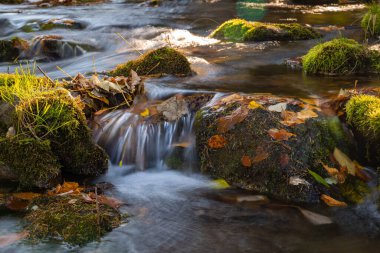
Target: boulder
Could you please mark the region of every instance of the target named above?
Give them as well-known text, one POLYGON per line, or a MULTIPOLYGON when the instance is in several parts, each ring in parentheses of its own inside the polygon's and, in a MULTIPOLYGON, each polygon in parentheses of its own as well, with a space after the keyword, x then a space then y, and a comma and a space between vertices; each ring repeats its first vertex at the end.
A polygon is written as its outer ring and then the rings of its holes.
POLYGON ((223 39, 240 42, 245 41, 271 41, 275 40, 284 41, 303 40, 320 38, 321 35, 309 27, 303 26, 299 24, 295 23, 285 24, 276 23, 272 23, 252 22, 241 19, 233 19, 225 22, 216 29, 209 36, 213 38, 223 39))

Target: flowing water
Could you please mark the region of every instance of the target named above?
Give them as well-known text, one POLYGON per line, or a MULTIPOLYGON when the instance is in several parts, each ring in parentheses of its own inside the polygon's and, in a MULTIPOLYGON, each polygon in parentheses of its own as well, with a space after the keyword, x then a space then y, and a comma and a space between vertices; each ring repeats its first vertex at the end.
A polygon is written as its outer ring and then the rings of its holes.
MULTIPOLYGON (((251 194, 236 190, 215 190, 211 180, 197 173, 194 155, 194 139, 192 135, 192 114, 172 123, 150 124, 130 110, 112 112, 99 118, 102 127, 94 128, 94 139, 106 149, 111 158, 109 172, 97 181, 111 182, 115 187, 112 194, 129 204, 123 209, 133 215, 127 223, 108 234, 98 242, 94 242, 80 248, 70 248, 59 243, 45 242, 36 245, 22 242, 1 248, 0 252, 120 252, 258 252, 262 253, 281 252, 379 252, 380 216, 370 201, 362 206, 340 210, 320 208, 314 211, 333 217, 334 224, 326 226, 311 225, 296 209, 273 201, 265 206, 235 200, 239 197, 251 194), (180 148, 186 166, 180 170, 167 169, 164 162, 180 148)), ((53 78, 67 77, 56 66, 62 67, 68 74, 108 71, 118 64, 137 57, 141 52, 168 44, 181 49, 188 57, 197 75, 185 78, 168 77, 146 80, 146 87, 149 99, 162 99, 177 93, 214 92, 265 92, 281 95, 313 97, 337 93, 340 88, 352 87, 357 79, 359 86, 374 86, 379 84, 379 77, 374 76, 344 77, 317 77, 305 76, 301 71, 281 65, 285 59, 300 56, 319 41, 244 43, 229 43, 207 38, 211 30, 224 21, 237 16, 252 20, 279 22, 294 21, 311 25, 324 31, 326 40, 339 36, 347 36, 360 41, 364 39, 359 28, 359 21, 364 11, 362 5, 312 7, 308 6, 291 6, 278 1, 269 3, 262 0, 233 1, 229 0, 180 0, 176 1, 163 1, 162 6, 152 7, 140 1, 114 1, 104 4, 89 6, 38 8, 26 5, 16 6, 0 5, 0 36, 5 38, 15 36, 31 39, 38 35, 59 35, 71 43, 62 43, 60 59, 45 59, 37 64, 53 78), (81 23, 84 29, 78 30, 57 29, 50 31, 26 33, 21 29, 25 24, 48 20, 52 18, 72 19, 81 23), (72 48, 72 42, 89 47, 72 48), (120 39, 118 32, 127 40, 120 39)), ((3 213, 0 217, 0 235, 19 231, 22 227, 19 217, 3 213)), ((0 72, 12 70, 17 64, 0 63, 0 72)), ((35 38, 35 47, 40 46, 35 38)))

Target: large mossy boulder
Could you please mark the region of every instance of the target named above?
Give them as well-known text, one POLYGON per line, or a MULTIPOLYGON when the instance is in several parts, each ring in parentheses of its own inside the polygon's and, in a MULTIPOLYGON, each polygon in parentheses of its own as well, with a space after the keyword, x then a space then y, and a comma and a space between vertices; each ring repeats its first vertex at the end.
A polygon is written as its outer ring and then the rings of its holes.
POLYGON ((154 50, 148 52, 136 59, 123 64, 118 65, 110 74, 113 76, 129 76, 131 69, 138 73, 137 74, 142 76, 147 75, 159 75, 166 74, 173 75, 186 76, 191 75, 192 71, 190 67, 190 64, 185 56, 181 53, 175 49, 167 47, 164 47, 154 50))
POLYGON ((102 236, 109 232, 114 228, 120 226, 122 217, 119 212, 115 209, 100 203, 98 205, 93 201, 85 201, 81 195, 77 196, 72 195, 68 196, 58 196, 42 197, 34 200, 30 205, 31 210, 26 217, 28 224, 26 228, 29 233, 31 239, 40 240, 58 238, 69 244, 74 246, 79 245, 83 245, 89 242, 97 240, 102 236))
POLYGON ((302 63, 304 71, 309 74, 341 75, 368 73, 379 73, 380 69, 380 53, 377 51, 371 50, 351 39, 343 38, 339 38, 323 43, 317 45, 311 49, 309 51, 302 59, 302 63))
POLYGON ((380 99, 378 96, 368 95, 355 95, 350 98, 345 107, 347 121, 353 128, 357 141, 359 142, 360 150, 363 154, 363 155, 371 165, 376 167, 380 165, 380 99))
POLYGON ((210 37, 214 38, 223 39, 240 42, 241 41, 271 41, 275 40, 286 41, 301 40, 314 39, 322 36, 311 28, 306 27, 296 23, 284 24, 272 23, 252 22, 241 19, 233 19, 225 22, 210 34, 210 37))
POLYGON ((376 36, 380 35, 380 5, 375 3, 371 5, 370 5, 368 10, 366 14, 363 17, 361 22, 361 26, 366 33, 372 36, 376 36))
POLYGON ((351 137, 343 127, 337 117, 324 117, 317 108, 296 99, 267 96, 247 96, 234 95, 218 100, 215 104, 202 109, 197 113, 194 125, 195 129, 197 150, 200 158, 200 171, 215 178, 222 178, 234 185, 268 195, 279 200, 298 203, 318 203, 322 194, 326 194, 338 199, 353 202, 358 201, 346 192, 351 192, 363 198, 364 194, 354 187, 355 183, 359 180, 349 175, 343 184, 338 186, 329 186, 318 178, 328 178, 329 176, 324 166, 338 167, 331 158, 337 147, 345 153, 349 154, 352 141, 351 137))

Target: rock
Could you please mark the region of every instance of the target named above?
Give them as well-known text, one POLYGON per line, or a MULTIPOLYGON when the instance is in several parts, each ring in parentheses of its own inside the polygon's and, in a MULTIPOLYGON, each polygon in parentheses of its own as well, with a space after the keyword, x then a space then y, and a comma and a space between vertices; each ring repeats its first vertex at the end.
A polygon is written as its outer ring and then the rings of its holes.
POLYGON ((178 51, 172 48, 167 47, 163 47, 155 50, 150 51, 136 59, 123 64, 118 65, 114 70, 109 73, 113 76, 129 76, 131 69, 138 73, 137 74, 141 76, 146 75, 160 75, 164 74, 186 76, 191 75, 192 71, 190 67, 190 64, 184 55, 178 51))
POLYGON ((342 75, 362 73, 380 73, 380 53, 377 51, 371 50, 351 39, 339 38, 318 45, 309 50, 309 51, 302 59, 303 68, 306 73, 311 74, 342 75))
POLYGON ((177 120, 183 116, 189 114, 189 112, 186 101, 182 98, 175 96, 165 101, 157 106, 157 111, 163 115, 165 120, 169 121, 173 121, 177 120))
POLYGON ((21 4, 25 2, 24 0, 2 0, 1 3, 4 4, 21 4))
POLYGON ((92 241, 98 240, 104 235, 121 224, 122 218, 119 212, 115 209, 101 203, 97 204, 93 201, 87 201, 80 195, 71 195, 67 196, 55 196, 36 198, 30 205, 30 210, 25 218, 27 222, 26 228, 29 233, 31 239, 40 240, 57 238, 71 245, 83 245, 92 241))
POLYGON ((10 34, 16 29, 15 27, 8 19, 4 18, 0 18, 0 36, 6 36, 10 34))
POLYGON ((17 37, 14 38, 10 40, 0 40, 0 61, 13 61, 17 59, 22 51, 26 49, 27 49, 28 45, 26 41, 21 39, 17 37))
POLYGON ((49 30, 58 29, 72 29, 81 30, 86 28, 86 24, 82 22, 80 22, 70 19, 60 19, 56 18, 58 19, 52 19, 45 21, 38 21, 30 22, 24 25, 21 29, 22 31, 27 32, 45 31, 49 30))
POLYGON ((252 22, 241 19, 233 19, 225 22, 216 29, 210 34, 210 37, 215 38, 223 39, 240 42, 243 41, 271 41, 275 40, 286 41, 298 40, 315 39, 322 36, 311 28, 306 27, 296 23, 286 24, 272 23, 252 22))
POLYGON ((0 101, 0 136, 1 136, 7 132, 9 127, 11 127, 14 122, 15 110, 14 106, 13 106, 10 104, 1 100, 0 101))
POLYGON ((194 124, 197 150, 200 160, 200 171, 215 178, 225 179, 228 183, 272 197, 279 200, 298 203, 318 203, 321 193, 331 194, 338 199, 343 199, 343 195, 339 192, 331 192, 329 188, 317 182, 309 172, 310 169, 325 178, 329 176, 323 167, 322 163, 334 166, 334 162, 329 158, 335 147, 340 146, 347 154, 351 145, 350 138, 340 124, 332 128, 330 123, 332 119, 321 115, 317 108, 306 104, 297 99, 276 97, 267 95, 243 96, 235 94, 218 100, 215 104, 205 107, 198 112, 194 124), (268 107, 279 103, 287 103, 286 111, 278 112, 268 110, 268 107), (336 140, 336 136, 343 136, 343 139, 336 140), (289 115, 293 115, 293 119, 289 121, 289 115))
POLYGON ((30 59, 32 58, 36 58, 40 60, 48 60, 46 61, 63 59, 75 57, 83 55, 87 51, 93 51, 97 49, 92 46, 73 41, 65 40, 59 36, 48 35, 50 36, 38 36, 34 38, 31 42, 30 50, 26 54, 26 58, 30 59))

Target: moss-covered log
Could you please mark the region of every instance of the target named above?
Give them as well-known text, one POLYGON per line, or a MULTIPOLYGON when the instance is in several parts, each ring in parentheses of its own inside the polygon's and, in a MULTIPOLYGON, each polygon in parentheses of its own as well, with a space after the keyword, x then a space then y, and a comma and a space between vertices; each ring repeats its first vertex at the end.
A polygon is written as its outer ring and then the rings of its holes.
POLYGON ((164 47, 146 53, 135 60, 129 61, 124 64, 118 65, 110 74, 114 76, 129 76, 132 69, 139 75, 153 75, 160 74, 179 75, 186 76, 192 73, 189 62, 183 54, 176 50, 168 47, 164 47))
POLYGON ((277 40, 284 41, 301 40, 314 39, 322 36, 311 28, 306 27, 296 23, 287 24, 273 23, 251 22, 241 19, 233 19, 225 22, 210 34, 210 37, 235 41, 267 41, 277 40))

